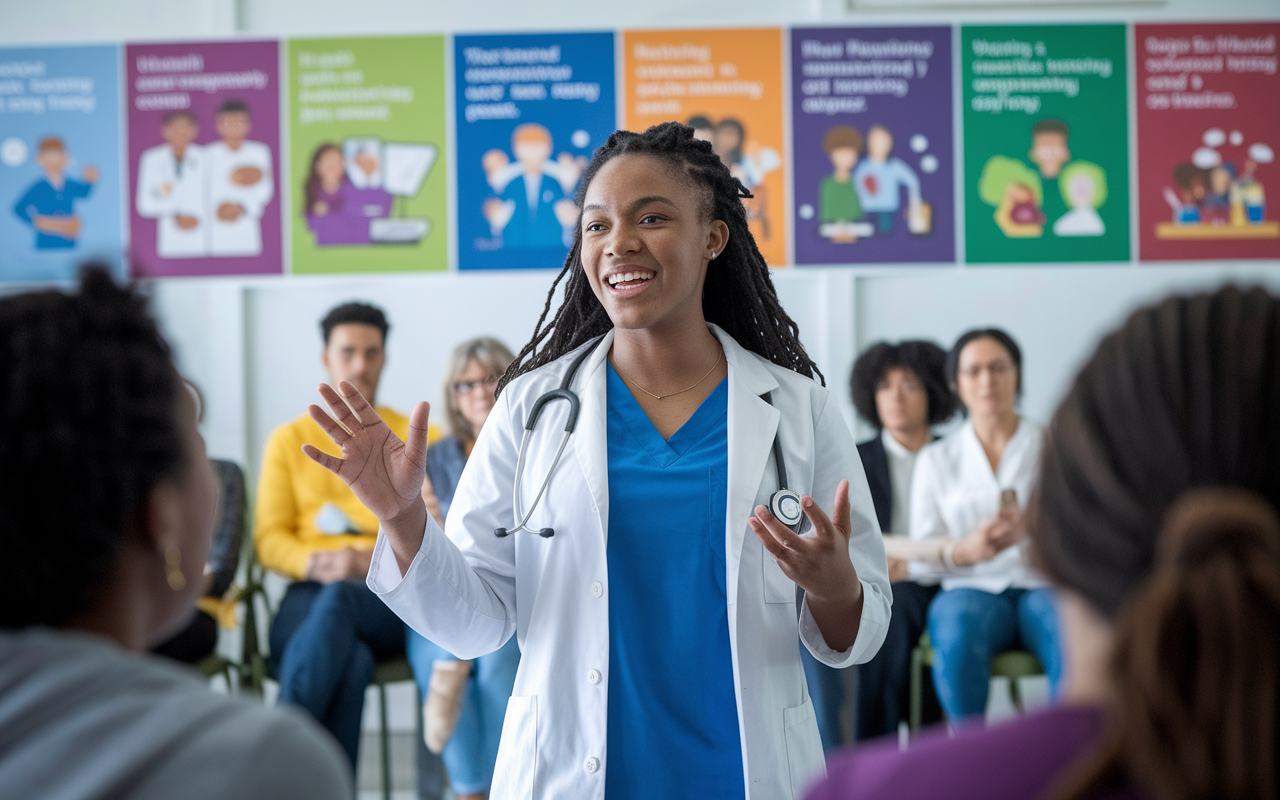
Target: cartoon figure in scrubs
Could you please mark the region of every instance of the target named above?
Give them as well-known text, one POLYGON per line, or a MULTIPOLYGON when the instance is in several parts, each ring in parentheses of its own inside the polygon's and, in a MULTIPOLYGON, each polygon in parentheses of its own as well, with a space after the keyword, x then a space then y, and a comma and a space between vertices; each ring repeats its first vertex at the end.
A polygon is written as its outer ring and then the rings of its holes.
POLYGON ((213 256, 256 256, 262 253, 261 217, 273 195, 272 160, 270 149, 263 143, 246 140, 252 125, 248 106, 241 100, 231 99, 221 104, 215 115, 215 126, 220 140, 205 146, 205 162, 208 173, 209 208, 209 254, 213 256))
POLYGON ((199 131, 197 118, 187 110, 167 113, 162 121, 161 132, 166 143, 144 150, 139 162, 136 201, 137 212, 140 216, 157 219, 157 255, 162 258, 202 257, 208 254, 208 221, 205 208, 206 184, 204 148, 194 143, 199 131))
POLYGON ((74 213, 74 200, 88 197, 99 176, 98 170, 91 166, 84 168, 82 181, 67 177, 66 172, 70 159, 63 141, 56 137, 48 137, 39 142, 36 159, 46 176, 32 184, 14 206, 14 213, 21 219, 32 226, 36 233, 34 246, 38 250, 74 248, 81 228, 80 218, 74 213))

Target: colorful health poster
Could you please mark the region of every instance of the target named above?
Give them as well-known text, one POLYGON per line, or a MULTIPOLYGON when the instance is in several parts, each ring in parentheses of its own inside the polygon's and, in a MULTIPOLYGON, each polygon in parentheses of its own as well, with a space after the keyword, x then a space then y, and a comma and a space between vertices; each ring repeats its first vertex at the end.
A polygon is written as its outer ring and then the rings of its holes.
POLYGON ((1125 25, 967 26, 962 28, 964 179, 966 260, 974 263, 1127 261, 1130 254, 1125 25))
POLYGON ((459 269, 561 268, 573 242, 579 210, 573 198, 591 155, 616 128, 614 33, 613 32, 457 36, 454 41, 457 110, 459 269))
POLYGON ((112 46, 0 49, 0 280, 67 280, 75 277, 79 265, 90 258, 101 259, 123 272, 119 104, 119 48, 112 46))
POLYGON ((1136 25, 1139 253, 1142 260, 1280 258, 1280 214, 1267 207, 1264 187, 1280 188, 1280 169, 1274 156, 1280 144, 1280 76, 1277 72, 1277 40, 1280 36, 1280 23, 1136 25))
POLYGON ((282 272, 282 243, 279 183, 280 126, 277 42, 271 40, 238 42, 129 45, 126 49, 128 92, 128 161, 132 271, 139 276, 275 274, 282 272))
POLYGON ((339 273, 447 270, 447 214, 444 40, 442 36, 404 37, 289 40, 287 46, 290 82, 290 127, 292 272, 297 273, 339 273))
POLYGON ((629 31, 624 33, 625 97, 625 127, 636 132, 665 121, 679 121, 695 128, 696 135, 710 141, 718 156, 755 197, 744 200, 751 231, 762 254, 771 266, 787 265, 786 216, 787 166, 784 162, 784 115, 782 49, 782 32, 779 28, 755 29, 660 31, 629 31))
POLYGON ((791 32, 793 146, 795 178, 795 260, 799 264, 955 262, 955 238, 951 42, 950 27, 796 28, 791 32))

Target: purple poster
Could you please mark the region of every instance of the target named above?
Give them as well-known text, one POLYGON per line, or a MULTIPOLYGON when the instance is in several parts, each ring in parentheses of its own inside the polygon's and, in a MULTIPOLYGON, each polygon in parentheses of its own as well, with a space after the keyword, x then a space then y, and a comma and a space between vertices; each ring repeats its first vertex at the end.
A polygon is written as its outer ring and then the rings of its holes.
POLYGON ((795 263, 800 264, 954 263, 955 256, 951 34, 950 27, 794 28, 791 35, 795 216, 795 263))
POLYGON ((282 271, 281 220, 279 193, 280 127, 277 41, 129 45, 126 51, 128 90, 128 161, 132 273, 138 276, 277 274, 282 271))

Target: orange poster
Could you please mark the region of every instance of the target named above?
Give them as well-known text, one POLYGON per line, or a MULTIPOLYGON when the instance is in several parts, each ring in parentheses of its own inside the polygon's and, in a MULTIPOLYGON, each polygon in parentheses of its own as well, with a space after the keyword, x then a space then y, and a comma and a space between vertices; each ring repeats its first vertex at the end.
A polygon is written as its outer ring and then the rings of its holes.
POLYGON ((625 31, 625 128, 637 131, 671 119, 693 126, 698 136, 708 140, 731 171, 755 196, 745 200, 751 231, 769 264, 779 266, 787 264, 785 191, 788 169, 784 159, 784 114, 781 29, 625 31))

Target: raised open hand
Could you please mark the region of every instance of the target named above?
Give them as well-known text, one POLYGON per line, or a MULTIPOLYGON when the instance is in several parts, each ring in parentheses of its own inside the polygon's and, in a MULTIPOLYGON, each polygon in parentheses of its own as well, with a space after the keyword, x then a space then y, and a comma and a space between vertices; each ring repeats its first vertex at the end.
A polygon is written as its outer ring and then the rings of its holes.
POLYGON ((420 401, 411 412, 408 442, 402 442, 381 419, 352 383, 342 380, 337 391, 322 383, 319 393, 332 412, 332 417, 315 404, 308 407, 308 414, 342 450, 342 457, 331 456, 308 444, 302 447, 307 456, 339 477, 380 521, 392 520, 414 505, 421 503, 421 490, 425 474, 429 405, 420 401))

